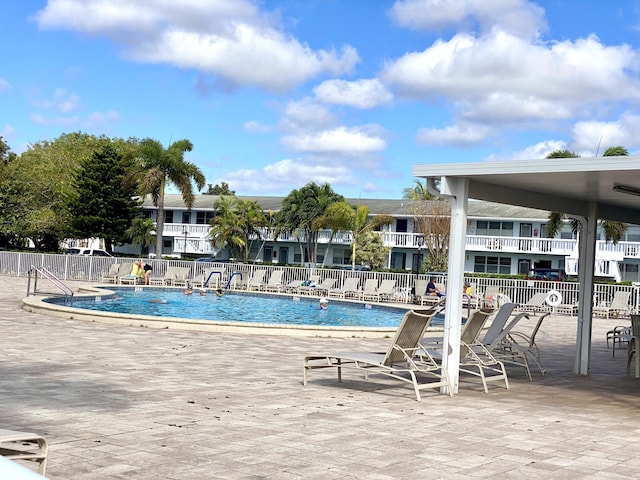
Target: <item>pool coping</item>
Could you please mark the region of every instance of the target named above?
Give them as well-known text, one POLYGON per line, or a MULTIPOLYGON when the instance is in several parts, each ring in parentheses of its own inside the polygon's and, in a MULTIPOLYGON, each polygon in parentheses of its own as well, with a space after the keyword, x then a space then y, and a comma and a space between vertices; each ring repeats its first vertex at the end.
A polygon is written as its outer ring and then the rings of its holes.
MULTIPOLYGON (((22 309, 34 313, 46 314, 65 319, 143 327, 221 333, 249 334, 348 338, 352 337, 371 338, 387 338, 393 336, 397 328, 389 327, 349 327, 306 325, 294 325, 205 320, 132 314, 88 310, 44 301, 46 299, 60 296, 51 294, 38 294, 25 297, 22 301, 22 309)), ((98 285, 80 285, 73 296, 82 298, 115 295, 114 291, 109 289, 114 285, 106 284, 98 285)), ((413 305, 385 304, 380 305, 389 308, 395 308, 406 311, 411 309, 413 305)), ((233 293, 239 293, 282 296, 292 296, 269 292, 245 292, 235 289, 233 293)), ((119 288, 155 288, 153 287, 118 285, 119 288)), ((341 300, 350 303, 369 303, 374 306, 378 303, 341 300)), ((178 289, 182 287, 162 287, 178 289)))

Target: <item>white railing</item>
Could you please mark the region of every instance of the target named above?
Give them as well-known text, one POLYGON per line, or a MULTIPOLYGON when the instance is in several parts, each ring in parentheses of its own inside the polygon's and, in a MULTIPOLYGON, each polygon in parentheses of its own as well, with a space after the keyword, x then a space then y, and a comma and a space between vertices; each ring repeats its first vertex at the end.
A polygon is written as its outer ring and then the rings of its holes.
MULTIPOLYGON (((276 270, 283 270, 281 284, 306 280, 312 275, 319 275, 318 284, 329 278, 335 280, 336 287, 340 287, 347 277, 359 277, 361 287, 368 278, 377 279, 379 284, 382 280, 390 279, 395 280, 397 294, 393 299, 398 302, 410 302, 412 290, 418 278, 425 279, 425 274, 355 271, 331 268, 292 267, 230 263, 207 263, 179 260, 143 259, 152 265, 154 276, 162 277, 169 267, 187 267, 191 269, 190 277, 195 281, 203 281, 204 269, 211 268, 221 269, 222 273, 220 280, 223 284, 231 278, 250 279, 256 270, 265 270, 265 280, 276 270)), ((113 263, 134 262, 134 258, 99 257, 13 252, 0 252, 0 275, 27 277, 31 266, 45 268, 62 281, 71 280, 93 282, 99 282, 103 273, 108 271, 113 263)), ((489 288, 497 288, 504 298, 520 304, 526 303, 534 294, 554 290, 560 291, 564 305, 576 306, 579 286, 576 282, 555 282, 477 277, 464 278, 474 289, 479 296, 489 288)), ((634 312, 639 311, 640 299, 640 287, 609 284, 595 284, 594 289, 594 304, 603 305, 610 301, 617 291, 631 291, 631 307, 634 312)), ((433 276, 435 282, 443 284, 446 290, 446 274, 433 276)))

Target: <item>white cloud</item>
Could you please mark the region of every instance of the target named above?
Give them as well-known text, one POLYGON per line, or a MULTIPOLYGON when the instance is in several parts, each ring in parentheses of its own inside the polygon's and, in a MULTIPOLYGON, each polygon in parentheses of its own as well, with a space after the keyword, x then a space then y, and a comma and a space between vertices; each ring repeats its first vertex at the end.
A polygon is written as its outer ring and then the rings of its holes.
POLYGON ((54 109, 64 114, 67 114, 77 110, 81 105, 81 98, 76 94, 63 89, 56 89, 53 94, 52 98, 43 100, 36 100, 33 102, 36 107, 44 109, 54 109))
POLYGON ((494 133, 493 129, 485 126, 474 124, 459 124, 441 128, 423 128, 418 131, 416 135, 416 139, 419 143, 431 145, 470 146, 482 143, 485 139, 494 133))
POLYGON ((337 117, 325 106, 320 104, 310 97, 307 97, 301 100, 289 102, 285 107, 283 113, 283 117, 280 123, 280 128, 285 131, 290 132, 305 132, 325 129, 339 124, 337 117))
POLYGON ((106 112, 93 112, 84 119, 82 123, 84 128, 93 129, 117 122, 121 117, 119 113, 114 111, 110 111, 106 112))
POLYGON ((11 85, 10 84, 6 79, 2 78, 0 78, 0 93, 9 89, 11 85))
POLYGON ((487 160, 533 160, 546 158, 548 154, 555 151, 567 149, 567 145, 565 141, 557 140, 546 140, 529 146, 522 150, 506 155, 493 155, 487 160))
POLYGON ((274 128, 267 125, 260 124, 258 121, 248 121, 243 124, 243 129, 248 132, 253 133, 263 133, 272 131, 274 128))
POLYGON ((342 126, 337 128, 310 133, 305 133, 283 137, 281 141, 284 147, 293 151, 323 154, 352 155, 370 154, 383 151, 386 147, 386 142, 381 135, 379 126, 370 126, 346 127, 342 126))
POLYGON ((359 61, 359 56, 353 47, 346 45, 340 50, 314 50, 279 29, 274 15, 258 11, 253 3, 245 0, 188 0, 177 2, 166 0, 140 0, 134 3, 127 0, 50 0, 46 7, 35 16, 41 28, 67 28, 88 34, 106 36, 115 42, 124 44, 128 56, 142 62, 163 63, 208 73, 216 76, 221 86, 229 89, 250 86, 277 92, 285 92, 318 74, 327 73, 338 75, 350 72, 359 61))
POLYGON ((45 126, 60 126, 75 129, 99 130, 99 133, 104 133, 103 128, 108 125, 118 121, 121 115, 114 111, 108 112, 92 112, 84 118, 78 115, 70 116, 60 116, 52 117, 46 116, 40 113, 34 113, 30 115, 30 119, 34 123, 45 126))
POLYGON ((335 79, 325 81, 315 88, 313 91, 319 101, 325 103, 349 106, 362 109, 367 109, 375 107, 382 104, 388 103, 393 99, 392 95, 378 79, 362 79, 355 81, 350 81, 335 79))
POLYGON ((401 26, 418 30, 441 30, 452 25, 468 30, 476 30, 477 25, 480 31, 485 33, 496 27, 513 34, 527 38, 537 37, 541 31, 546 29, 546 24, 544 18, 544 9, 527 0, 415 0, 397 0, 389 11, 390 17, 401 26))
POLYGON ((11 140, 16 137, 17 131, 12 125, 7 125, 3 126, 5 127, 0 128, 0 137, 3 137, 4 141, 11 140))
POLYGON ((344 166, 329 166, 310 162, 306 159, 286 159, 264 167, 260 169, 243 169, 230 172, 217 179, 213 183, 227 182, 233 190, 240 191, 244 194, 254 193, 261 194, 273 193, 288 194, 292 188, 298 188, 312 181, 319 184, 328 183, 334 186, 340 184, 351 184, 355 183, 352 173, 344 166))
POLYGON ((637 133, 640 129, 640 115, 629 113, 624 113, 618 120, 606 122, 600 121, 581 121, 576 123, 573 129, 573 140, 572 147, 576 152, 586 156, 594 156, 600 144, 599 156, 608 148, 614 146, 623 146, 630 150, 637 150, 640 146, 640 140, 637 133))

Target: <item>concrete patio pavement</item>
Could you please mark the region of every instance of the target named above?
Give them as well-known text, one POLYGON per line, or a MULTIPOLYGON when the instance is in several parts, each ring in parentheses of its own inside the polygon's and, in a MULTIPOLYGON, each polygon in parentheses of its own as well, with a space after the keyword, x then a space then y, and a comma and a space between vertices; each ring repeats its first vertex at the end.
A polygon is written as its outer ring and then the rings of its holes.
POLYGON ((129 479, 322 479, 593 478, 612 479, 636 477, 640 460, 632 453, 640 449, 640 381, 625 375, 626 352, 622 351, 614 358, 604 344, 605 333, 611 326, 629 321, 595 319, 591 376, 579 377, 572 374, 576 326, 576 317, 554 316, 544 323, 538 340, 548 372, 543 378, 536 371, 530 383, 520 369, 510 369, 511 390, 493 385, 486 395, 479 384, 461 384, 460 394, 452 398, 426 390, 418 403, 410 386, 375 376, 367 382, 354 372, 348 372, 340 385, 331 371, 310 371, 310 385, 302 387, 302 359, 305 353, 386 348, 386 339, 293 338, 277 336, 218 334, 81 322, 28 313, 21 309, 27 279, 0 276, 0 347, 3 355, 0 379, 0 427, 41 433, 50 443, 47 477, 56 480, 129 479))

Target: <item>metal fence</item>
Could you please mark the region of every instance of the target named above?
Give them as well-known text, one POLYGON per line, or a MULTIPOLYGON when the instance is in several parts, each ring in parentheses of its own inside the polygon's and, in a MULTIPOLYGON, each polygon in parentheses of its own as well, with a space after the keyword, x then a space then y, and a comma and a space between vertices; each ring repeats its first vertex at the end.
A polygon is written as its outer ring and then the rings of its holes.
MULTIPOLYGON (((152 266, 154 278, 163 276, 169 267, 182 267, 190 269, 190 277, 195 281, 202 281, 206 269, 216 268, 221 272, 219 280, 225 284, 231 277, 242 278, 244 282, 253 277, 257 270, 265 270, 264 279, 267 280, 275 269, 283 271, 281 282, 285 284, 298 281, 301 283, 313 276, 317 277, 317 284, 327 279, 333 279, 336 287, 341 287, 347 277, 358 277, 362 286, 367 279, 376 279, 379 283, 383 280, 394 280, 397 294, 396 301, 410 301, 416 279, 430 278, 446 287, 446 275, 360 271, 327 268, 282 266, 261 264, 219 263, 210 263, 179 260, 141 259, 152 266)), ((119 263, 130 263, 139 259, 128 257, 122 258, 116 257, 82 256, 17 252, 0 252, 0 275, 27 277, 32 266, 45 268, 62 280, 94 282, 100 282, 102 275, 109 271, 112 264, 119 263)), ((560 292, 563 305, 576 305, 578 298, 578 284, 574 282, 557 282, 510 279, 469 277, 465 280, 473 287, 477 295, 481 296, 488 288, 499 291, 505 298, 522 305, 537 293, 543 293, 553 290, 560 292)), ((596 284, 594 288, 594 305, 605 306, 611 301, 617 291, 627 291, 631 293, 631 310, 636 313, 640 304, 640 287, 636 286, 609 284, 596 284)))

